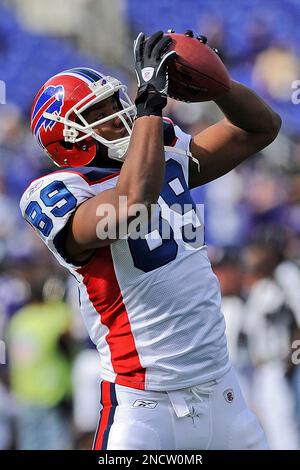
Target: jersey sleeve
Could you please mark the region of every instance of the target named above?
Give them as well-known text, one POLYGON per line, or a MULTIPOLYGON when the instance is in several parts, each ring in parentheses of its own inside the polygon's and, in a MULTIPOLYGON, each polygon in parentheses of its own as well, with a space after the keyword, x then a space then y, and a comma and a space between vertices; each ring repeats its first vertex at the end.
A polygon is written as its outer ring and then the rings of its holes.
POLYGON ((23 195, 20 202, 20 208, 23 216, 27 222, 31 225, 38 235, 63 265, 70 264, 63 251, 62 234, 71 215, 81 203, 95 195, 88 183, 81 175, 74 172, 57 172, 46 176, 32 182, 23 195))

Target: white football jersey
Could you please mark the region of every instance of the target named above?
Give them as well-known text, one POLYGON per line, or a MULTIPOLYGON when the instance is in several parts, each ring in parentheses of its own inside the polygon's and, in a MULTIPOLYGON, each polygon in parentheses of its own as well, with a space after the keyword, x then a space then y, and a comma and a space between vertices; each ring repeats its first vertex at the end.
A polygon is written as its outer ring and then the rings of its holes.
POLYGON ((22 196, 20 205, 23 216, 33 227, 60 263, 69 269, 79 282, 81 311, 90 336, 97 347, 101 358, 101 377, 108 381, 134 388, 159 391, 181 389, 223 376, 230 368, 226 343, 224 319, 220 309, 220 294, 219 283, 211 268, 204 242, 204 229, 202 220, 188 189, 188 158, 186 154, 191 137, 169 122, 165 122, 165 144, 169 146, 165 153, 166 166, 164 184, 149 231, 143 238, 137 239, 131 234, 106 247, 97 249, 91 260, 85 266, 75 266, 64 256, 62 238, 63 230, 70 216, 82 202, 116 185, 118 178, 118 170, 87 167, 59 170, 34 181, 22 196), (162 231, 169 229, 169 237, 162 236, 162 231))

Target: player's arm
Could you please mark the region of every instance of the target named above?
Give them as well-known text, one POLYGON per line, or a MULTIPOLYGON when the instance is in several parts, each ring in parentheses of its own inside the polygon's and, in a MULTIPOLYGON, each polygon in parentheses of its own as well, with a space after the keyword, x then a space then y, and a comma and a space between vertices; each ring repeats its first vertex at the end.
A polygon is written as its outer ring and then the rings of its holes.
POLYGON ((116 240, 123 230, 134 218, 131 214, 130 208, 135 204, 142 204, 147 211, 151 205, 156 203, 160 192, 164 173, 163 132, 162 119, 157 116, 150 116, 137 119, 134 126, 126 159, 122 167, 116 188, 106 190, 82 203, 70 218, 68 234, 66 241, 65 250, 69 257, 74 260, 80 261, 86 258, 95 249, 109 244, 116 240), (127 204, 120 205, 120 196, 127 197, 127 204), (98 229, 103 226, 103 238, 98 229), (111 238, 106 238, 111 227, 111 238), (99 216, 100 209, 103 208, 103 216, 99 216), (102 223, 105 217, 105 224, 102 223))
POLYGON ((231 89, 224 95, 215 101, 225 116, 223 120, 194 136, 191 142, 191 151, 193 156, 200 161, 201 172, 198 172, 197 165, 190 160, 189 183, 192 188, 209 182, 227 173, 250 156, 267 146, 276 138, 281 126, 281 117, 275 112, 259 97, 250 88, 231 80, 231 89))
POLYGON ((116 187, 103 192, 80 205, 70 220, 65 245, 65 251, 71 260, 81 262, 88 258, 95 249, 108 245, 124 234, 124 230, 138 214, 134 214, 133 205, 142 204, 146 213, 157 200, 159 196, 163 182, 165 164, 164 159, 162 110, 167 102, 166 92, 167 88, 167 62, 175 53, 163 53, 172 39, 163 36, 162 31, 153 35, 145 42, 144 35, 140 33, 135 44, 135 61, 139 87, 136 100, 137 110, 137 118, 134 125, 125 161, 122 167, 116 187), (153 78, 145 82, 143 76, 143 71, 144 67, 153 67, 154 71, 153 78), (120 196, 127 197, 127 204, 120 204, 120 196), (101 217, 99 211, 103 212, 101 217))

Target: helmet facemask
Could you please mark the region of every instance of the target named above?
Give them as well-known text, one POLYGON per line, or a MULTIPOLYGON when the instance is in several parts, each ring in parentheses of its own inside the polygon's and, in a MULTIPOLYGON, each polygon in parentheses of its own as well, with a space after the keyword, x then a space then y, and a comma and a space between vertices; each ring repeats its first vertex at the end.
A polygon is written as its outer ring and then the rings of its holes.
POLYGON ((89 85, 91 93, 78 102, 68 110, 64 117, 44 112, 43 117, 62 123, 64 127, 63 133, 64 141, 73 144, 81 142, 88 138, 92 138, 99 142, 108 148, 108 156, 115 160, 124 161, 126 152, 129 144, 134 119, 136 115, 136 110, 135 106, 130 99, 127 93, 127 87, 123 85, 117 79, 107 76, 89 85), (94 122, 88 123, 84 117, 85 113, 96 104, 101 102, 114 95, 118 93, 118 100, 121 108, 116 112, 94 122), (118 116, 127 132, 127 136, 113 140, 108 140, 97 133, 94 129, 108 121, 116 119, 118 116))

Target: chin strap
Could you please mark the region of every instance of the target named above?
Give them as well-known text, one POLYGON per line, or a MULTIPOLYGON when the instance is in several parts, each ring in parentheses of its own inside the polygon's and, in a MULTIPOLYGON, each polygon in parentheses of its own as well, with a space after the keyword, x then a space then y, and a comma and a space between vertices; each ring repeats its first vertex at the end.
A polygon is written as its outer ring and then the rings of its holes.
POLYGON ((128 138, 128 142, 125 142, 118 145, 119 144, 116 144, 112 147, 108 147, 108 157, 112 159, 117 161, 122 162, 126 159, 124 158, 128 148, 129 144, 129 140, 128 138))

